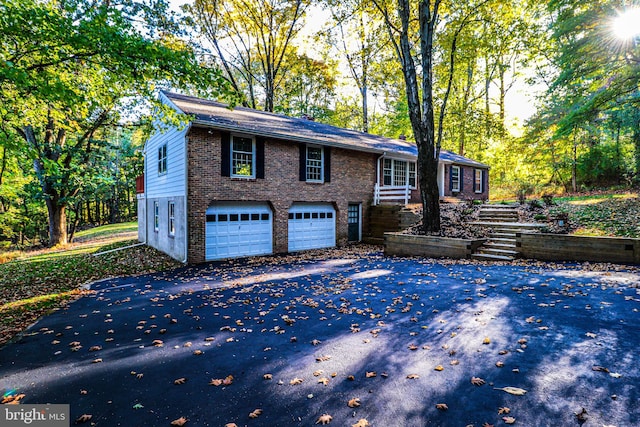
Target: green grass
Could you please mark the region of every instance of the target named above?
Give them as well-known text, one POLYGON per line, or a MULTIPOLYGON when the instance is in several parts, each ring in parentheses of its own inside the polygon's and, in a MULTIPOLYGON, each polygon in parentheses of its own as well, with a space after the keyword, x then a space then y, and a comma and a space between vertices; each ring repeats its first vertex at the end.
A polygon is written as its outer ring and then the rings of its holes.
POLYGON ((42 315, 65 304, 69 300, 77 298, 86 292, 81 286, 98 279, 159 271, 178 266, 179 263, 147 246, 136 246, 96 256, 94 254, 112 249, 130 246, 138 242, 131 239, 131 232, 135 230, 135 224, 129 223, 99 227, 83 232, 85 241, 68 247, 21 253, 18 259, 0 265, 0 344, 4 343, 42 315))
POLYGON ((125 223, 111 224, 80 231, 75 234, 75 240, 80 242, 90 240, 94 240, 106 237, 110 237, 116 234, 129 233, 133 233, 137 232, 137 222, 127 222, 125 223))

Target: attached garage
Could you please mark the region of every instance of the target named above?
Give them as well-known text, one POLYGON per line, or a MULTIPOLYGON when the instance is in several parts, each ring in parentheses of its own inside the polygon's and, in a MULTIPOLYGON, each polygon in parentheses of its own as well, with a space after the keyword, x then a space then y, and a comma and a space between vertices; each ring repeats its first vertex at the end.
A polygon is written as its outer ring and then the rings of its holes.
POLYGON ((206 212, 206 245, 205 256, 207 261, 229 258, 258 255, 264 255, 273 253, 273 214, 267 203, 239 203, 221 203, 210 206, 206 212))
POLYGON ((326 203, 296 203, 289 209, 288 222, 288 247, 289 251, 294 251, 332 247, 336 247, 336 213, 333 205, 326 203))

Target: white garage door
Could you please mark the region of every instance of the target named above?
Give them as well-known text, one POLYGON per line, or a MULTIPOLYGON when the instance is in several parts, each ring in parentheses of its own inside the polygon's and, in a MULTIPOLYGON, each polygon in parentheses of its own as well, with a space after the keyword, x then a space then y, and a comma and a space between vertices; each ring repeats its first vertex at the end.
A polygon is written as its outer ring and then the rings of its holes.
POLYGON ((267 204, 259 203, 236 203, 234 204, 217 204, 208 208, 206 212, 206 260, 213 260, 246 256, 271 254, 273 250, 272 243, 273 236, 272 229, 272 213, 267 204))
POLYGON ((336 229, 335 210, 331 204, 295 204, 289 209, 288 230, 288 247, 289 251, 296 251, 310 249, 332 247, 336 246, 336 229))

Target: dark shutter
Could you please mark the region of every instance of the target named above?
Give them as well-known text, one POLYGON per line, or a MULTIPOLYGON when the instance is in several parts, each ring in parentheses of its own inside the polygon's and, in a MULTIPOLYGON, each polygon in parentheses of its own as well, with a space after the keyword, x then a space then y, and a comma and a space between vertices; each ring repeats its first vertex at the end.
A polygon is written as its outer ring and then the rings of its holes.
POLYGON ((256 178, 260 179, 264 179, 265 175, 265 170, 264 166, 265 156, 264 152, 265 148, 265 140, 261 137, 256 137, 256 178))
POLYGON ((299 160, 299 180, 302 181, 306 181, 306 145, 304 144, 300 144, 299 147, 299 153, 300 151, 299 160))
POLYGON ((464 174, 464 169, 465 168, 461 167, 459 169, 459 178, 460 186, 459 184, 460 192, 461 193, 463 192, 464 174))
POLYGON ((451 193, 453 190, 453 165, 451 165, 449 169, 449 187, 451 193))
POLYGON ((488 170, 482 170, 483 192, 487 192, 488 194, 488 170))
POLYGON ((328 147, 324 147, 324 182, 331 182, 331 147, 326 146, 328 147))
POLYGON ((221 132, 221 175, 226 177, 230 176, 231 169, 230 148, 230 134, 227 132, 221 132))

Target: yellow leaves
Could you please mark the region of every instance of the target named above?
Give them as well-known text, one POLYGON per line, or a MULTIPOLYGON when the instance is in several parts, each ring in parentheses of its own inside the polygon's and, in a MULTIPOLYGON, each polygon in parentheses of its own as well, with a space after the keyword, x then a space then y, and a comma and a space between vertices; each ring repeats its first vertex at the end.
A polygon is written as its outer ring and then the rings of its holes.
POLYGON ((328 414, 322 414, 317 420, 315 424, 319 424, 324 425, 329 424, 332 420, 332 416, 328 414))
POLYGON ((249 414, 249 418, 250 418, 254 419, 259 417, 262 413, 263 412, 262 409, 258 408, 257 408, 249 414))
POLYGON ((171 426, 178 427, 184 426, 187 422, 188 421, 185 417, 181 417, 177 419, 172 421, 170 424, 171 426))
POLYGON ((482 344, 484 345, 488 345, 492 342, 491 341, 489 337, 485 337, 483 340, 482 344))
POLYGON ((443 371, 444 369, 445 368, 441 365, 436 365, 438 366, 434 367, 434 370, 437 371, 443 371))
POLYGON ((212 379, 209 383, 209 385, 218 386, 224 385, 227 386, 232 384, 233 382, 234 377, 231 375, 229 375, 223 379, 212 379))
POLYGON ((473 385, 480 386, 481 386, 487 383, 486 382, 484 379, 477 377, 472 377, 471 382, 473 385))
POLYGON ((493 388, 496 390, 500 390, 509 393, 509 394, 521 396, 526 394, 528 392, 524 389, 515 387, 506 386, 508 387, 498 388, 493 388))
POLYGON ((25 396, 25 394, 16 394, 18 395, 8 394, 10 395, 5 395, 2 399, 1 403, 4 404, 20 404, 20 402, 25 396))
POLYGON ((74 423, 79 424, 87 422, 92 419, 92 415, 90 414, 83 414, 74 421, 76 422, 74 423))
POLYGON ((361 404, 360 399, 358 398, 353 398, 349 400, 347 404, 350 408, 355 408, 360 406, 361 404))

